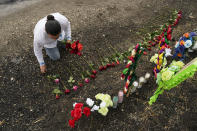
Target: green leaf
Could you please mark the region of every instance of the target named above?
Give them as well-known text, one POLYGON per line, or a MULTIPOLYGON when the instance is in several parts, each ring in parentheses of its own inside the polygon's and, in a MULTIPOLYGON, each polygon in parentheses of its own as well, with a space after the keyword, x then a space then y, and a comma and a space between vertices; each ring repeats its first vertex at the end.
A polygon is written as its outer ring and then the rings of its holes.
POLYGON ((73 77, 71 75, 69 79, 72 80, 73 80, 73 77))
POLYGON ((109 63, 109 59, 107 58, 103 59, 105 60, 105 62, 109 63))
POLYGON ((131 47, 127 50, 130 52, 132 52, 133 48, 134 47, 131 47))
POLYGON ((88 70, 87 70, 86 72, 89 77, 91 74, 88 70))
POLYGON ((106 64, 106 63, 102 61, 102 65, 105 66, 106 64))
POLYGON ((61 94, 62 92, 58 89, 57 88, 53 90, 53 93, 56 94, 61 94))
POLYGON ((123 70, 123 74, 126 75, 128 71, 128 68, 126 68, 123 70))
POLYGON ((85 78, 84 74, 81 74, 82 79, 84 80, 85 78))

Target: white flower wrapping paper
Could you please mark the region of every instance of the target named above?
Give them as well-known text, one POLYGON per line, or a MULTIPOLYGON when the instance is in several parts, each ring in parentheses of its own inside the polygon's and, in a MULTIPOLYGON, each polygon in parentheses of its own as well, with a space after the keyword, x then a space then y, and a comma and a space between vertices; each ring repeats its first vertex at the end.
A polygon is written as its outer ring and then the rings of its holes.
POLYGON ((86 104, 91 107, 94 105, 94 101, 92 99, 88 98, 87 97, 86 104))

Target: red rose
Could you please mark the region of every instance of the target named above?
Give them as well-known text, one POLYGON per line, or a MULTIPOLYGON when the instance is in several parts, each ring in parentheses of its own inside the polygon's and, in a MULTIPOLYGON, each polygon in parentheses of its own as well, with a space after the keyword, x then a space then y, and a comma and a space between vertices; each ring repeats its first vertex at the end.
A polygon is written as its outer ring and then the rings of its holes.
POLYGON ((124 79, 125 77, 125 75, 123 74, 121 74, 121 78, 124 79))
POLYGON ((111 64, 107 64, 107 67, 111 67, 111 64))
POLYGON ((172 40, 172 38, 171 34, 168 34, 167 37, 168 40, 172 40))
POLYGON ((90 77, 94 79, 95 79, 95 75, 91 75, 90 77))
POLYGON ((76 42, 75 42, 71 44, 71 48, 74 49, 76 48, 76 42))
POLYGON ((135 61, 133 57, 134 56, 132 56, 128 58, 132 61, 133 64, 135 61))
POLYGON ((113 67, 115 67, 115 63, 114 62, 110 65, 113 67))
POLYGON ((60 97, 57 93, 56 95, 56 99, 59 99, 60 97))
POLYGON ((136 52, 138 50, 139 46, 139 44, 137 44, 135 48, 136 52))
POLYGON ((82 108, 83 107, 83 103, 77 103, 74 108, 82 108))
POLYGON ((151 48, 146 48, 150 51, 151 51, 151 48))
POLYGON ((179 20, 177 18, 174 23, 174 27, 175 26, 178 24, 179 20))
POLYGON ((82 56, 82 53, 80 52, 75 53, 80 56, 82 56))
POLYGON ((72 50, 71 49, 70 54, 74 54, 75 52, 76 51, 72 50))
POLYGON ((178 13, 178 14, 182 14, 182 13, 181 9, 178 13))
POLYGON ((168 33, 169 35, 172 31, 172 28, 170 27, 168 27, 167 35, 168 33))
POLYGON ((103 65, 103 70, 106 70, 107 68, 106 64, 104 67, 103 65))
POLYGON ((98 73, 96 72, 98 71, 94 70, 91 72, 95 75, 98 73))
POLYGON ((78 43, 78 44, 77 48, 78 46, 78 51, 81 51, 83 49, 83 45, 80 43, 78 43))
POLYGON ((71 93, 70 92, 70 90, 69 89, 65 89, 64 93, 67 94, 71 93))
POLYGON ((71 48, 71 44, 67 43, 69 44, 66 44, 66 48, 69 49, 71 48))
POLYGON ((90 115, 90 108, 86 107, 84 107, 83 112, 87 117, 90 115))
POLYGON ((127 63, 126 68, 129 68, 130 64, 128 64, 127 63))
POLYGON ((72 110, 71 113, 71 117, 74 117, 74 110, 72 110))
POLYGON ((117 60, 116 63, 119 64, 121 63, 117 60))
POLYGON ((78 84, 80 85, 78 86, 83 87, 83 84, 81 83, 78 84))
POLYGON ((82 109, 80 108, 75 108, 74 111, 74 120, 79 120, 81 118, 82 114, 82 109))
POLYGON ((69 120, 69 126, 73 128, 74 128, 75 124, 75 120, 69 120))
POLYGON ((163 37, 159 36, 157 38, 158 40, 162 40, 160 39, 163 37))
POLYGON ((130 80, 131 78, 130 74, 127 78, 127 80, 130 80))
POLYGON ((143 54, 146 55, 147 55, 147 52, 144 51, 143 54))
POLYGON ((100 66, 99 69, 101 72, 103 70, 103 66, 100 66))
POLYGON ((156 44, 157 43, 152 43, 152 46, 155 46, 156 44))

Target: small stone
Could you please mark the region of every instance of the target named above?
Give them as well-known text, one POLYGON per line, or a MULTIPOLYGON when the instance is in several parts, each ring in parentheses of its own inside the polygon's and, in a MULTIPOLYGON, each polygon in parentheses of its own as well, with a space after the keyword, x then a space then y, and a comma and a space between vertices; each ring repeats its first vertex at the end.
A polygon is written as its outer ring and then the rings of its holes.
POLYGON ((15 78, 11 77, 11 81, 14 81, 14 79, 15 78))
POLYGON ((148 3, 147 6, 147 7, 151 7, 148 3))
POLYGON ((104 37, 107 35, 103 34, 103 38, 104 37))

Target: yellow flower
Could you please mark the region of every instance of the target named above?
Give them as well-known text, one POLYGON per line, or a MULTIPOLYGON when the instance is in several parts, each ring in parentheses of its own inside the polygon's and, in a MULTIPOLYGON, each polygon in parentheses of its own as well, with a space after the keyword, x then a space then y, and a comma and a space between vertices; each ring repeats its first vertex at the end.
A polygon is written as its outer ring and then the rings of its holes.
POLYGON ((170 66, 177 66, 181 69, 185 64, 181 61, 173 61, 170 66))
POLYGON ((169 70, 167 70, 163 72, 161 78, 162 76, 162 80, 165 81, 170 80, 174 74, 175 73, 169 70))
POLYGON ((97 111, 104 116, 106 116, 108 112, 108 108, 104 107, 102 108, 101 108, 97 111))
MULTIPOLYGON (((163 59, 163 53, 159 55, 159 65, 162 65, 164 68, 167 64, 167 59, 165 57, 163 62, 163 59), (162 64, 163 63, 163 66, 162 64)), ((155 55, 151 57, 150 62, 155 62, 153 63, 158 64, 158 54, 155 54, 155 55)))
POLYGON ((155 55, 151 57, 150 62, 158 63, 157 62, 158 54, 155 54, 155 55))
POLYGON ((106 103, 106 107, 113 106, 113 103, 111 99, 111 96, 107 94, 102 94, 100 93, 95 96, 95 97, 98 101, 98 99, 105 102, 106 103))
POLYGON ((99 93, 94 97, 98 100, 98 99, 101 100, 104 94, 100 93, 99 93))

